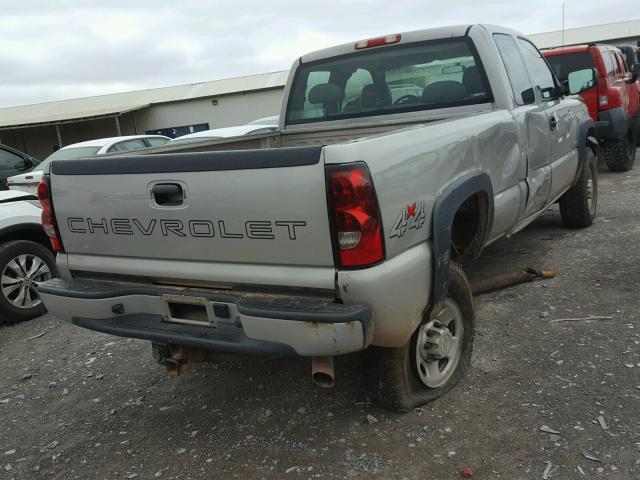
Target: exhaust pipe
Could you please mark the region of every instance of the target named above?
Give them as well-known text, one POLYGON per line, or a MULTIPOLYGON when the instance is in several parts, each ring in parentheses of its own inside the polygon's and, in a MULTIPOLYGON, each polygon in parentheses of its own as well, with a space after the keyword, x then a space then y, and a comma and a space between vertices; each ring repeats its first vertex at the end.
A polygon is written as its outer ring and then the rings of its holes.
POLYGON ((335 384, 334 367, 333 356, 324 356, 322 357, 312 357, 312 380, 317 385, 324 388, 332 388, 335 384))

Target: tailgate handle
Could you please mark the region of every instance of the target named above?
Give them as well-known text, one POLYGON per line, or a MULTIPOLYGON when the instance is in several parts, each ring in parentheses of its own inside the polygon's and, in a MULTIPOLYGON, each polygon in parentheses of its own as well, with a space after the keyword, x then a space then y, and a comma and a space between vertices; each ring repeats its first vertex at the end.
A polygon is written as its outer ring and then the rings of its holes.
POLYGON ((178 206, 182 205, 184 198, 184 193, 181 185, 173 183, 159 183, 152 186, 151 192, 157 205, 162 206, 178 206))

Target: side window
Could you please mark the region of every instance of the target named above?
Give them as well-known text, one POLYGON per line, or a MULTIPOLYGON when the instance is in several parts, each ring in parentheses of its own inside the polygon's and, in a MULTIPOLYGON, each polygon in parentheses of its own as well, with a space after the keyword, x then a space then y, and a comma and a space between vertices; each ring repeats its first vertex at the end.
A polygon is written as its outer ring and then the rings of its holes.
POLYGON ((121 151, 125 151, 143 148, 147 147, 141 139, 133 139, 131 140, 124 141, 116 144, 109 148, 108 152, 121 151))
POLYGON ((15 166, 23 161, 22 157, 11 152, 7 151, 3 149, 0 149, 0 170, 11 170, 15 168, 15 166))
POLYGON ((535 103, 535 97, 533 91, 533 86, 528 72, 518 48, 514 40, 511 36, 504 34, 494 34, 494 41, 495 41, 506 69, 509 80, 514 93, 515 98, 517 105, 525 105, 535 103))
POLYGON ((622 74, 626 73, 627 69, 626 68, 625 62, 621 55, 617 52, 612 52, 613 56, 617 63, 618 69, 618 71, 622 74))
POLYGON ((532 43, 524 39, 519 38, 518 42, 524 55, 525 63, 529 66, 535 85, 543 100, 550 100, 559 96, 560 90, 557 86, 552 71, 544 58, 532 43))
POLYGON ((608 50, 601 49, 600 51, 603 59, 608 76, 613 76, 615 73, 615 68, 613 60, 610 55, 608 50))

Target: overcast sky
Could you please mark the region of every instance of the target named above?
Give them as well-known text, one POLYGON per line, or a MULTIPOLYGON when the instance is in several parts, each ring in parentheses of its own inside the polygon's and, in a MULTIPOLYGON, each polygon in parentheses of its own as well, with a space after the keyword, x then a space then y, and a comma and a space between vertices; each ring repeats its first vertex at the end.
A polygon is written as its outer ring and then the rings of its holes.
MULTIPOLYGON (((502 2, 445 0, 347 0, 343 1, 275 0, 239 0, 222 2, 210 0, 109 0, 98 2, 87 0, 38 1, 30 0, 0 0, 0 107, 202 81, 287 69, 296 57, 306 52, 336 44, 377 35, 438 26, 469 23, 490 23, 513 27, 528 34, 561 29, 562 2, 549 0, 515 0, 502 2)), ((597 0, 566 1, 565 28, 627 20, 627 9, 612 8, 612 2, 597 0)))

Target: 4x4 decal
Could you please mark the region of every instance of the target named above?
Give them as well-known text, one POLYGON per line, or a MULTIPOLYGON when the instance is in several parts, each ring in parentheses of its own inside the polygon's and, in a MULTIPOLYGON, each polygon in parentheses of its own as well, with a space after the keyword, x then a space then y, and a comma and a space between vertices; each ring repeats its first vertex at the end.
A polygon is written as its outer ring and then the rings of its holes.
POLYGON ((405 234, 408 229, 419 229, 424 225, 425 221, 424 202, 420 201, 419 205, 415 202, 404 207, 394 222, 394 224, 389 234, 390 238, 401 237, 405 234))

